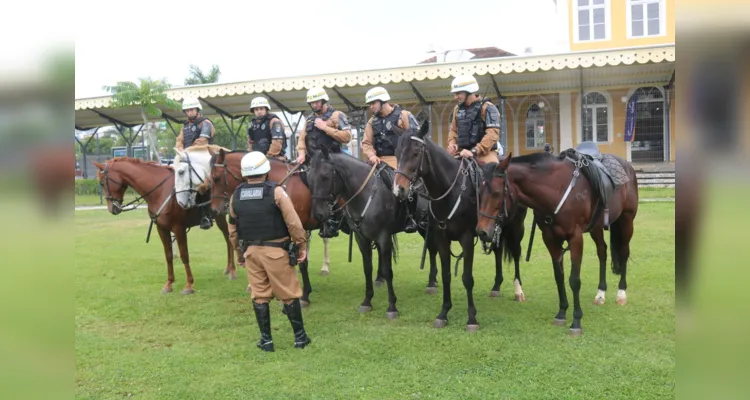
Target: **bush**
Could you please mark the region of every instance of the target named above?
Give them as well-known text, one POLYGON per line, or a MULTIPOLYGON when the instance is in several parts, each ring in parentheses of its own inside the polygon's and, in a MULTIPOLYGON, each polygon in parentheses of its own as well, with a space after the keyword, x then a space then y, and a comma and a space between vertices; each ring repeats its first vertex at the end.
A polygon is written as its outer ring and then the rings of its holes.
MULTIPOLYGON (((100 191, 100 186, 98 180, 94 179, 75 179, 75 191, 76 195, 99 195, 100 191)), ((125 194, 131 196, 135 197, 135 193, 129 186, 125 194)))

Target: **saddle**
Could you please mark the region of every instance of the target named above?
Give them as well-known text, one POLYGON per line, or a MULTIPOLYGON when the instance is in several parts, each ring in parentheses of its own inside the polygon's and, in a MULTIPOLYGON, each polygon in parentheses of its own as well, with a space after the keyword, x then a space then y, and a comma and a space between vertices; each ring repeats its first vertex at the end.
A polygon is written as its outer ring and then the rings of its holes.
POLYGON ((610 200, 615 193, 616 189, 629 180, 623 166, 616 158, 609 154, 601 154, 596 143, 589 141, 580 143, 575 149, 569 149, 564 152, 566 158, 567 158, 579 166, 582 173, 588 180, 593 190, 598 196, 598 201, 592 217, 586 230, 588 232, 593 226, 602 208, 604 213, 604 229, 608 231, 609 225, 609 208, 610 200))

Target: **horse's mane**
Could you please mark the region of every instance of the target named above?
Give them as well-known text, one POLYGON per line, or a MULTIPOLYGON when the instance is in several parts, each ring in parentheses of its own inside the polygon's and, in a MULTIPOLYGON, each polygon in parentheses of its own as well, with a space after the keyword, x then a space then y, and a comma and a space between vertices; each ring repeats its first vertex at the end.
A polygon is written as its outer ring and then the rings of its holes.
POLYGON ((182 151, 187 152, 209 151, 217 154, 220 150, 224 150, 226 152, 232 152, 232 150, 218 145, 212 144, 207 144, 205 145, 194 145, 187 148, 182 151))
POLYGON ((114 163, 124 161, 140 164, 154 166, 166 169, 173 170, 172 166, 168 165, 163 165, 155 161, 144 160, 139 158, 130 157, 125 156, 115 157, 107 161, 114 163))

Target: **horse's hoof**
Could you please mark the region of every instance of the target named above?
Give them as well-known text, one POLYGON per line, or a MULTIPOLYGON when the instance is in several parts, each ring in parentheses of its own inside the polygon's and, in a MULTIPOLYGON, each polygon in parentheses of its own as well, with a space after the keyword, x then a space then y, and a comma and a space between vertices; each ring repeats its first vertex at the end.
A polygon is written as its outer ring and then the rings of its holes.
POLYGON ((437 294, 437 292, 438 292, 436 287, 427 287, 425 291, 427 293, 425 294, 432 295, 437 294))
POLYGON ((601 305, 605 304, 605 298, 600 297, 596 297, 594 300, 594 305, 601 305))
POLYGON ((309 301, 301 300, 300 298, 300 304, 302 308, 306 308, 309 307, 310 303, 309 301))
POLYGON ((447 320, 436 319, 434 323, 434 327, 437 328, 444 328, 447 324, 447 320))
POLYGON ((518 302, 526 302, 526 298, 524 293, 519 293, 521 294, 515 294, 515 298, 514 300, 518 302))
POLYGON ((556 326, 562 326, 566 325, 566 320, 564 319, 560 319, 556 318, 553 320, 553 324, 556 326))
POLYGON ((191 288, 186 288, 181 291, 181 294, 185 295, 189 295, 194 294, 194 290, 191 288))
POLYGON ((387 312, 386 315, 387 319, 391 320, 399 318, 398 317, 398 311, 395 311, 391 312, 387 312))
POLYGON ((321 270, 320 273, 321 276, 327 276, 329 275, 329 271, 327 270, 321 270))
POLYGON ((616 300, 616 304, 622 306, 626 305, 627 303, 627 298, 619 298, 616 300))
POLYGON ((250 286, 247 286, 246 288, 246 292, 248 293, 252 293, 252 290, 250 286))
POLYGON ((577 337, 582 336, 582 329, 580 328, 571 328, 569 332, 569 336, 573 337, 577 337))
POLYGON ((228 279, 231 280, 236 280, 237 278, 236 274, 232 273, 233 274, 230 274, 228 279))
POLYGON ((379 280, 375 280, 374 283, 373 282, 375 288, 379 288, 382 287, 384 282, 379 280))
POLYGON ((223 272, 224 275, 229 275, 230 273, 231 272, 227 269, 226 268, 223 272))
POLYGON ((369 312, 373 309, 372 308, 371 306, 367 306, 361 305, 358 310, 360 313, 364 313, 369 312))
POLYGON ((468 324, 466 327, 467 332, 477 332, 479 329, 479 325, 477 324, 468 324))
POLYGON ((496 297, 500 297, 500 294, 501 296, 499 289, 498 291, 494 291, 494 290, 490 292, 489 297, 493 298, 496 297))
POLYGON ((161 294, 165 294, 170 293, 174 290, 170 287, 166 287, 161 289, 161 294))

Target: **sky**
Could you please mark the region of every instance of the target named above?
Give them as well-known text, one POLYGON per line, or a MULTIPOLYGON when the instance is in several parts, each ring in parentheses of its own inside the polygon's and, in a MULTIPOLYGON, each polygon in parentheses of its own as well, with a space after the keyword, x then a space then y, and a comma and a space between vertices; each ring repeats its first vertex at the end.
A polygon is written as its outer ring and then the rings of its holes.
POLYGON ((564 32, 556 15, 554 0, 497 0, 480 2, 432 1, 375 2, 333 0, 321 1, 276 1, 263 8, 256 7, 260 2, 192 1, 128 1, 128 7, 115 7, 113 2, 83 2, 79 5, 80 21, 75 23, 76 99, 107 95, 102 87, 124 80, 135 81, 140 77, 165 78, 174 86, 182 86, 192 63, 207 71, 216 63, 221 69, 220 83, 412 65, 432 56, 428 51, 432 45, 446 50, 493 46, 518 54, 531 46, 535 53, 562 51, 554 46, 564 32))

